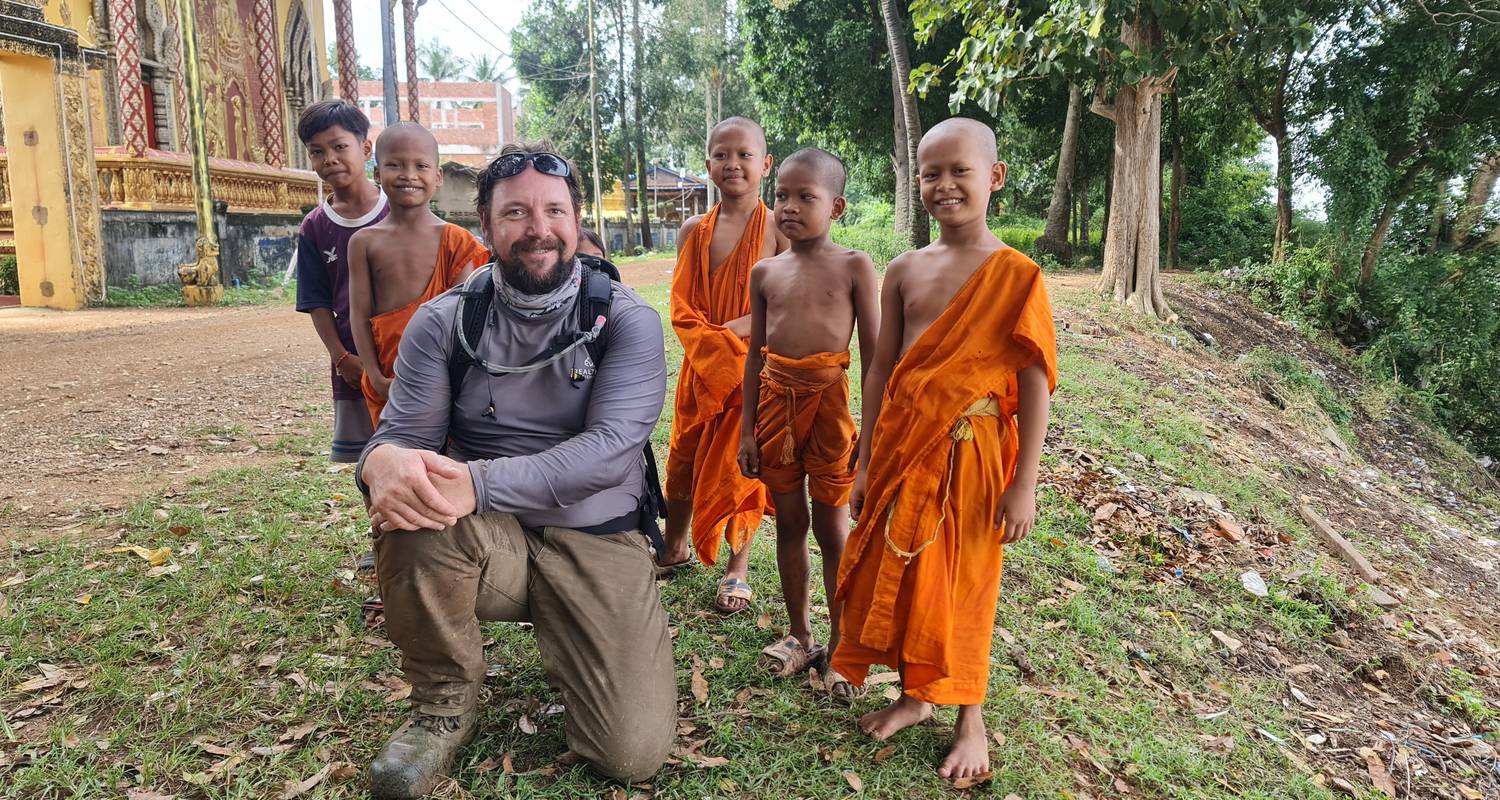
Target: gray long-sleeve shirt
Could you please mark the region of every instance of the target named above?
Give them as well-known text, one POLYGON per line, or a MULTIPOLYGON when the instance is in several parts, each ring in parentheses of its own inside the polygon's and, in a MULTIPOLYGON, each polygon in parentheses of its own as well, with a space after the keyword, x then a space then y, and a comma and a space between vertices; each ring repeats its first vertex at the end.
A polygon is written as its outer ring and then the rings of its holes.
MULTIPOLYGON (((665 396, 666 366, 660 315, 634 292, 615 283, 603 363, 594 368, 584 346, 537 372, 492 376, 477 365, 469 370, 454 404, 448 365, 459 295, 452 290, 419 307, 403 334, 387 405, 355 471, 358 477, 370 452, 382 443, 436 451, 451 437, 451 457, 467 462, 474 484, 478 512, 497 511, 515 513, 523 525, 577 528, 602 524, 636 509, 643 487, 642 449, 660 415, 665 396), (575 382, 569 375, 574 368, 589 376, 575 382)), ((525 319, 495 298, 476 353, 485 361, 519 366, 543 351, 554 336, 577 330, 577 311, 574 303, 541 317, 525 319)))

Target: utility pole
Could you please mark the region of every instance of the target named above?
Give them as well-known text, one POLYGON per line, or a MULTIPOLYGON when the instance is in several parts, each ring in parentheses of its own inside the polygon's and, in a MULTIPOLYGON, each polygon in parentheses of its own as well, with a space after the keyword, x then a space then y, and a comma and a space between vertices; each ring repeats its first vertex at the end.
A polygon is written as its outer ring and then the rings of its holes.
POLYGON ((396 64, 394 34, 394 8, 395 0, 379 0, 381 17, 382 49, 382 64, 384 123, 386 127, 394 126, 400 120, 397 87, 396 64))
POLYGON ((595 27, 594 0, 588 0, 589 93, 590 97, 593 198, 595 230, 602 239, 605 234, 602 215, 602 194, 601 190, 599 140, 599 125, 597 95, 597 76, 595 54, 595 27))

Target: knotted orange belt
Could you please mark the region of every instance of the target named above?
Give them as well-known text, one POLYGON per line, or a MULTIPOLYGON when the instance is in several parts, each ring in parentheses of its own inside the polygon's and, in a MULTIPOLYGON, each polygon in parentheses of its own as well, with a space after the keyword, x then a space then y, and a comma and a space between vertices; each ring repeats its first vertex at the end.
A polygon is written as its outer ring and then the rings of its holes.
POLYGON ((764 361, 761 373, 762 385, 771 391, 783 395, 787 406, 786 420, 783 429, 783 441, 778 464, 793 464, 796 458, 796 440, 797 398, 815 396, 845 377, 849 362, 849 353, 827 353, 796 359, 781 356, 762 349, 764 361))

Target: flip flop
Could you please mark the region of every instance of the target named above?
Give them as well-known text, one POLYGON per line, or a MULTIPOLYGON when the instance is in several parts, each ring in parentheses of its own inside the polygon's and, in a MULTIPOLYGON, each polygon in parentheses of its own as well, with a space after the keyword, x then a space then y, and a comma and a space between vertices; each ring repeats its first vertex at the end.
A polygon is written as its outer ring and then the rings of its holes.
POLYGON ((825 648, 818 645, 808 648, 793 636, 788 636, 762 649, 759 665, 776 677, 786 677, 802 672, 822 662, 826 654, 825 648))
POLYGON ((753 590, 748 582, 737 578, 724 578, 717 583, 718 589, 713 606, 722 616, 729 616, 740 612, 748 608, 754 596, 753 590), (746 601, 745 606, 735 607, 727 607, 724 602, 729 599, 742 599, 746 601))
POLYGON ((680 561, 667 564, 658 564, 656 567, 656 577, 658 580, 663 579, 671 579, 693 568, 696 564, 696 558, 691 554, 685 559, 680 561))

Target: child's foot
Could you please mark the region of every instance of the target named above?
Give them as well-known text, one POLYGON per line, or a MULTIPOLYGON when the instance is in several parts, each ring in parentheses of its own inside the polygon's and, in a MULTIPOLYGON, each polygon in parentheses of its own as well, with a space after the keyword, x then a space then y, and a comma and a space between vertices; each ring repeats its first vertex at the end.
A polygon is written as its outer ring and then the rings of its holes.
POLYGON ((953 747, 937 771, 940 777, 949 780, 975 777, 990 771, 988 742, 982 719, 977 707, 961 709, 955 727, 953 747))
POLYGON ((864 715, 860 720, 860 728, 866 734, 878 740, 883 740, 906 728, 930 719, 932 715, 932 705, 904 694, 885 709, 864 715))

